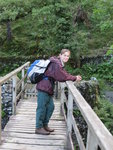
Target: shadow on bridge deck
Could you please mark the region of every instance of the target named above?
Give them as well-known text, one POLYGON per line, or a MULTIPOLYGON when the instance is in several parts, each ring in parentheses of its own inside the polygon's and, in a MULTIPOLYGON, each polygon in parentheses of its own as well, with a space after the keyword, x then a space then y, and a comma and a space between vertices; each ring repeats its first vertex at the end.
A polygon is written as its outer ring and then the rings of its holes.
POLYGON ((9 150, 50 150, 66 150, 67 137, 66 134, 66 124, 64 120, 64 117, 60 115, 60 101, 56 101, 55 99, 55 109, 52 117, 50 121, 49 126, 55 129, 55 132, 54 132, 49 135, 36 135, 35 132, 35 123, 36 103, 36 97, 32 97, 32 98, 22 100, 18 103, 17 110, 17 114, 12 116, 11 117, 3 132, 2 133, 2 145, 0 145, 0 150, 2 149, 9 150))

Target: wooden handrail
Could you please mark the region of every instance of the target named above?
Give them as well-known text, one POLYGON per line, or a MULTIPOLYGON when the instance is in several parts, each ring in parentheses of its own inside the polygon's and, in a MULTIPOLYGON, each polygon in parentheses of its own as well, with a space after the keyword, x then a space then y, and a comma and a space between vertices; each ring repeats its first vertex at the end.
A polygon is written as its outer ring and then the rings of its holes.
POLYGON ((2 126, 1 121, 1 114, 2 116, 1 109, 1 85, 0 87, 0 145, 1 143, 1 130, 2 126))
POLYGON ((0 79, 0 84, 2 84, 14 75, 21 71, 24 67, 29 66, 30 62, 28 62, 26 63, 20 67, 16 69, 8 74, 1 78, 0 79))
MULTIPOLYGON (((66 83, 66 87, 67 87, 69 92, 68 95, 67 119, 68 132, 70 135, 70 132, 73 125, 74 131, 75 133, 77 138, 80 150, 96 150, 98 149, 98 145, 102 150, 112 150, 113 148, 113 136, 111 134, 101 121, 93 110, 80 93, 75 86, 72 81, 67 81, 66 83), (87 124, 88 128, 87 141, 86 146, 86 148, 81 140, 80 132, 78 130, 76 123, 73 118, 74 118, 72 113, 73 109, 72 103, 73 99, 81 113, 87 124)), ((66 99, 63 96, 64 93, 62 93, 62 98, 61 103, 63 103, 63 99, 66 99)), ((64 88, 64 84, 63 87, 61 88, 64 88)), ((64 91, 63 89, 62 91, 64 91)), ((62 87, 62 84, 61 85, 62 87)))
MULTIPOLYGON (((65 87, 69 88, 68 89, 67 114, 68 115, 65 115, 65 119, 67 124, 67 128, 69 140, 71 138, 72 126, 76 135, 80 150, 96 150, 98 149, 98 145, 102 150, 112 150, 113 148, 113 137, 111 134, 101 121, 96 114, 92 109, 89 104, 88 104, 80 93, 74 85, 72 81, 68 81, 64 84, 60 83, 61 89, 61 97, 61 107, 63 111, 63 114, 65 114, 64 111, 64 107, 63 106, 66 101, 65 91, 65 87), (75 102, 82 115, 86 122, 88 127, 87 141, 86 146, 84 144, 75 120, 73 114, 73 101, 75 102)), ((25 88, 24 80, 26 76, 24 72, 25 67, 28 67, 30 63, 31 62, 27 62, 27 63, 18 68, 0 79, 0 122, 1 120, 1 85, 5 82, 11 78, 13 79, 13 114, 16 114, 16 101, 18 97, 22 94, 25 88), (22 88, 19 94, 17 96, 16 91, 16 89, 18 85, 16 81, 16 76, 21 70, 22 72, 22 78, 19 83, 22 84, 22 88)), ((0 144, 1 142, 1 122, 0 124, 0 144)), ((74 146, 72 145, 70 149, 74 150, 74 146)), ((72 144, 72 141, 71 139, 70 142, 72 144)))
POLYGON ((28 62, 26 63, 20 67, 16 69, 8 74, 1 78, 0 79, 0 145, 1 143, 1 110, 2 112, 1 107, 1 92, 2 94, 1 88, 2 84, 12 78, 13 90, 13 101, 12 108, 13 112, 12 112, 15 116, 16 112, 16 106, 17 100, 21 95, 22 97, 26 84, 24 84, 24 79, 25 81, 26 76, 24 72, 26 67, 29 67, 30 63, 31 62, 28 62), (18 84, 17 83, 17 72, 18 74, 21 70, 22 74, 21 78, 22 78, 18 84), (19 94, 17 96, 17 88, 19 85, 20 83, 22 86, 22 88, 19 94))

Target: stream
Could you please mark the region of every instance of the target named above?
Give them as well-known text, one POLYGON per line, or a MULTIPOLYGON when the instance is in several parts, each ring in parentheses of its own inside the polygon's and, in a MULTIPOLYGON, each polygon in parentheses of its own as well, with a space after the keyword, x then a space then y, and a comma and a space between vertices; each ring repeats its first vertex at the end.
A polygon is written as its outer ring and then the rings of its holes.
POLYGON ((113 91, 104 91, 105 96, 112 104, 113 102, 113 91))

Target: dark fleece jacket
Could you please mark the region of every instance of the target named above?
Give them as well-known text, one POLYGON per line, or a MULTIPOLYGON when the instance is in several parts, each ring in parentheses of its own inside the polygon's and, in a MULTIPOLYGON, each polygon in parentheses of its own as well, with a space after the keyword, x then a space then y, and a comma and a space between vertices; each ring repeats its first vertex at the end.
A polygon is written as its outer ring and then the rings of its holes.
POLYGON ((45 77, 46 76, 50 78, 49 80, 45 79, 42 80, 38 83, 37 84, 36 89, 39 90, 46 92, 51 95, 53 95, 54 85, 53 87, 54 81, 57 81, 64 82, 69 80, 74 81, 76 80, 76 76, 73 76, 66 72, 64 69, 60 59, 56 57, 51 57, 50 60, 51 61, 49 66, 45 73, 45 77))

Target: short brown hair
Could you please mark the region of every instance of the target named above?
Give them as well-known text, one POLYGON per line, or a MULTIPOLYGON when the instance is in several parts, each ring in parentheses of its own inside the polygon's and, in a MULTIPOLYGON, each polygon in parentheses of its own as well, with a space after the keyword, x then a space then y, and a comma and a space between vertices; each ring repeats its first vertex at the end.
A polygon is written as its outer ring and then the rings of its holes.
POLYGON ((63 54, 66 52, 70 52, 70 50, 68 49, 62 49, 60 54, 62 55, 63 54))

